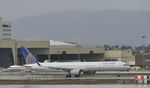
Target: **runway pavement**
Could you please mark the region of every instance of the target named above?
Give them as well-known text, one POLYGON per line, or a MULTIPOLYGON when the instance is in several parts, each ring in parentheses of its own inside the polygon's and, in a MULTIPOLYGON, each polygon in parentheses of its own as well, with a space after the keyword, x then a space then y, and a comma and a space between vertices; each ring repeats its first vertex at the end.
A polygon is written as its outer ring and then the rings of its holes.
POLYGON ((150 71, 132 71, 126 72, 116 71, 112 71, 96 72, 96 74, 92 75, 93 74, 87 75, 80 74, 82 75, 79 77, 66 78, 66 75, 67 73, 63 71, 52 70, 54 71, 34 71, 30 73, 31 72, 20 71, 22 72, 0 72, 0 80, 23 80, 32 79, 37 80, 35 79, 41 80, 45 80, 60 79, 60 80, 63 79, 134 79, 134 76, 137 75, 149 75, 150 73, 150 71))

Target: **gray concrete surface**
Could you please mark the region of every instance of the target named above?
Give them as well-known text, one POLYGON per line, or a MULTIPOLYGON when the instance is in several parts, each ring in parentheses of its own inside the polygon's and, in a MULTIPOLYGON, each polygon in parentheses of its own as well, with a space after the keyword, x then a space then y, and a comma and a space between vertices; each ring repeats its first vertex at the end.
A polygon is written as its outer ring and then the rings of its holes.
POLYGON ((27 79, 34 80, 51 80, 55 79, 59 80, 64 79, 134 79, 134 76, 137 75, 149 75, 150 73, 150 71, 132 71, 126 72, 114 71, 100 72, 96 72, 96 74, 94 75, 83 75, 82 73, 80 77, 78 77, 66 78, 66 72, 58 70, 52 70, 48 71, 50 70, 42 71, 44 70, 40 71, 40 70, 38 71, 34 71, 30 72, 32 73, 23 71, 19 72, 0 72, 0 80, 29 80, 27 79))

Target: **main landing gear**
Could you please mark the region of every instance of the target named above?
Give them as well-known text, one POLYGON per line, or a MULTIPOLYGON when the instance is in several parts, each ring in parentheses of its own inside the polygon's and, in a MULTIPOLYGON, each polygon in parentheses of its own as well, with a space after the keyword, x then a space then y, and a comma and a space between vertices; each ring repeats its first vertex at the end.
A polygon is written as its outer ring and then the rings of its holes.
POLYGON ((71 78, 71 73, 69 73, 65 76, 68 78, 71 78))
MULTIPOLYGON (((71 78, 72 76, 69 72, 66 76, 67 78, 71 78)), ((74 77, 80 77, 79 73, 78 75, 74 75, 74 77)))

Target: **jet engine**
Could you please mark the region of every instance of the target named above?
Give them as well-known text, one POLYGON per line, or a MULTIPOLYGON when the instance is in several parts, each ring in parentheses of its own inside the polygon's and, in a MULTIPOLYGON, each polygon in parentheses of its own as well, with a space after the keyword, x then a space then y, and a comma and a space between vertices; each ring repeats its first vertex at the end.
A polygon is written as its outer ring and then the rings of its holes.
POLYGON ((74 75, 74 77, 80 77, 80 73, 82 72, 78 69, 73 69, 75 70, 71 70, 70 73, 72 75, 74 75))
POLYGON ((85 71, 82 73, 87 74, 95 74, 97 72, 95 71, 85 71))

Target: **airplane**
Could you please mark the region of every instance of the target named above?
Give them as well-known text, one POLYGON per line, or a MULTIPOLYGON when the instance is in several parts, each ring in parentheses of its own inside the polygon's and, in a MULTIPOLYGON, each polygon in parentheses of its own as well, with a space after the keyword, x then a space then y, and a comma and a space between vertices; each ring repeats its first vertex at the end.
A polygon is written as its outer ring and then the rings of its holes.
POLYGON ((42 63, 38 62, 38 61, 30 52, 26 47, 21 47, 21 50, 23 54, 26 64, 25 66, 38 67, 36 66, 43 68, 47 67, 45 68, 47 68, 59 70, 63 70, 63 71, 67 72, 66 77, 72 77, 70 76, 74 75, 74 77, 80 77, 81 72, 82 73, 86 74, 87 73, 95 74, 97 70, 98 71, 129 71, 131 69, 129 65, 123 62, 114 62, 116 61, 112 62, 113 61, 109 62, 52 62, 42 63))
POLYGON ((27 70, 27 68, 23 66, 15 65, 11 65, 13 66, 10 66, 6 69, 3 70, 6 72, 12 72, 25 71, 27 70))

